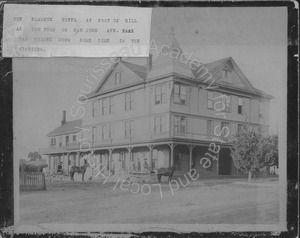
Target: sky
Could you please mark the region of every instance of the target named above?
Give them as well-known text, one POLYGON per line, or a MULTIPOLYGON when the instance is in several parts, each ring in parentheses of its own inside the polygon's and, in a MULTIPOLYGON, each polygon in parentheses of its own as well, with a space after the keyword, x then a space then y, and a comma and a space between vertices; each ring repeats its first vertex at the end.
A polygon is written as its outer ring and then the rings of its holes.
MULTIPOLYGON (((287 9, 283 7, 247 7, 243 8, 238 7, 234 8, 154 8, 152 13, 151 38, 155 40, 157 44, 162 44, 173 27, 176 39, 184 52, 193 53, 193 57, 197 58, 201 63, 205 63, 231 56, 246 76, 255 87, 275 97, 271 100, 270 117, 271 132, 276 133, 278 128, 284 126, 283 122, 286 114, 287 56, 287 9)), ((62 111, 67 110, 67 120, 79 119, 71 116, 69 112, 71 107, 77 104, 77 97, 81 94, 80 90, 86 89, 83 84, 88 74, 94 66, 99 65, 102 58, 13 58, 13 88, 14 152, 16 158, 27 158, 29 151, 37 151, 48 146, 47 133, 59 126, 62 119, 62 111)), ((140 64, 145 64, 145 59, 131 59, 131 61, 140 64)))

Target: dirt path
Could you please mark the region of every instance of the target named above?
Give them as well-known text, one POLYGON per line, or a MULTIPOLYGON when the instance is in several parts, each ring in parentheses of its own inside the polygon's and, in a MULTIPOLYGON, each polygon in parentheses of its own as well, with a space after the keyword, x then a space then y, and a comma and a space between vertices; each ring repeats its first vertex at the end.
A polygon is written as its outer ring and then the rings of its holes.
MULTIPOLYGON (((172 193, 168 183, 162 184, 162 194, 157 186, 151 186, 151 193, 145 186, 143 192, 150 195, 143 195, 141 189, 136 194, 129 191, 131 187, 127 187, 128 191, 124 191, 114 183, 106 184, 94 182, 57 182, 48 184, 47 191, 25 192, 20 195, 21 219, 21 224, 53 223, 142 223, 205 224, 275 224, 279 222, 279 203, 278 180, 264 180, 258 181, 254 184, 248 184, 242 180, 212 180, 210 181, 197 181, 187 187, 181 187, 172 193)), ((132 191, 136 191, 137 187, 132 187, 132 191)))

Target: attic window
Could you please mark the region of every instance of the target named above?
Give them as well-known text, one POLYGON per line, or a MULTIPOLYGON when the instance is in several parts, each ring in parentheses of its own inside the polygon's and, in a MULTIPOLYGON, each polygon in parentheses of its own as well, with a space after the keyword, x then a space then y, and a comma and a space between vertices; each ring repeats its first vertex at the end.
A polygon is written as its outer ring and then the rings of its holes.
POLYGON ((122 83, 122 75, 120 74, 122 74, 121 70, 120 72, 116 72, 115 75, 115 85, 118 85, 122 83))
POLYGON ((229 67, 227 66, 223 68, 222 73, 222 79, 225 81, 232 83, 232 69, 229 67))

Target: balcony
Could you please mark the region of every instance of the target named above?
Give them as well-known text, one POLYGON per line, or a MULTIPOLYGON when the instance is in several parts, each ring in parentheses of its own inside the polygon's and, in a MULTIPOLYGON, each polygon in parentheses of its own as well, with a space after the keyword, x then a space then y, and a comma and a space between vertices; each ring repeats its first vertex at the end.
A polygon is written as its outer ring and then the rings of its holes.
POLYGON ((179 132, 175 132, 174 130, 173 134, 173 138, 189 139, 193 140, 206 141, 210 141, 214 138, 216 139, 220 139, 222 138, 215 135, 209 135, 205 133, 195 133, 179 132))
POLYGON ((80 148, 80 142, 76 142, 74 143, 70 143, 64 146, 60 144, 58 145, 50 145, 50 147, 46 148, 41 148, 40 151, 41 154, 59 153, 69 152, 68 151, 80 148))
POLYGON ((75 150, 79 150, 86 151, 90 149, 102 147, 108 147, 122 145, 126 145, 144 143, 148 143, 149 141, 164 140, 168 140, 174 138, 187 139, 195 141, 199 140, 200 141, 210 141, 214 138, 222 139, 222 137, 216 137, 218 136, 196 133, 174 132, 171 133, 169 132, 162 132, 164 133, 150 134, 144 134, 135 136, 127 137, 121 137, 105 139, 93 141, 83 140, 80 142, 71 143, 65 146, 53 145, 47 148, 40 149, 40 153, 42 154, 61 153, 65 153, 70 152, 75 150))

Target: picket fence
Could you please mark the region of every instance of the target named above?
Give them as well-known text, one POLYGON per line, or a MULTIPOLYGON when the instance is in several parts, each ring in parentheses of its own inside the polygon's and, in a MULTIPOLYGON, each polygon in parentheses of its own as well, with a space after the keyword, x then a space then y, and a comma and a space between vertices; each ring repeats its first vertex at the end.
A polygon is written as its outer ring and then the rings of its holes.
POLYGON ((45 177, 44 173, 40 172, 21 172, 20 175, 20 191, 39 190, 46 190, 46 184, 45 177))

